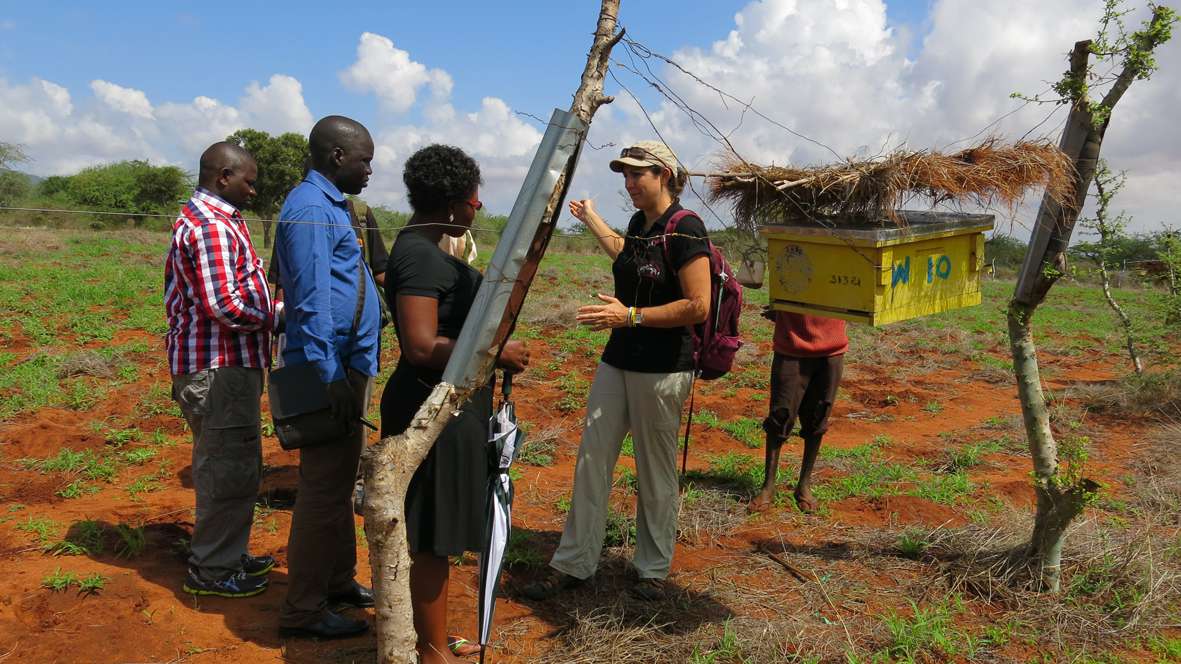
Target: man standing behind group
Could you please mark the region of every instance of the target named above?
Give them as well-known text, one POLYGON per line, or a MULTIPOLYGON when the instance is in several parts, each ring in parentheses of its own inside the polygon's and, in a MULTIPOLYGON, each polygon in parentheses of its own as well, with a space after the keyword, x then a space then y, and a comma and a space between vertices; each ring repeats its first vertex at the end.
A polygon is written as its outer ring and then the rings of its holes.
POLYGON ((243 598, 263 592, 267 586, 266 574, 275 564, 270 556, 251 557, 247 551, 261 471, 260 402, 264 370, 270 361, 270 334, 277 326, 280 311, 272 305, 261 262, 252 245, 250 233, 239 211, 255 196, 256 164, 252 156, 239 146, 223 142, 210 146, 200 158, 199 185, 174 223, 172 241, 165 267, 165 306, 169 329, 165 337, 172 381, 172 392, 193 434, 192 477, 197 500, 188 573, 182 589, 193 594, 243 598))
POLYGON ((769 413, 763 425, 766 434, 765 475, 764 485, 750 505, 753 510, 762 510, 773 502, 781 447, 789 436, 798 419, 804 444, 799 478, 794 491, 797 506, 802 512, 811 513, 818 507, 811 491, 811 474, 825 433, 842 376, 844 355, 849 345, 845 321, 784 311, 768 312, 775 322, 773 341, 774 356, 770 378, 770 396, 769 413))
POLYGON ((279 617, 282 635, 332 638, 365 632, 369 623, 340 615, 329 608, 343 605, 357 607, 373 606, 372 592, 355 581, 356 545, 351 495, 365 438, 360 424, 378 368, 380 321, 379 296, 370 274, 360 266, 360 248, 352 224, 345 194, 358 195, 367 184, 375 147, 369 133, 359 122, 340 116, 327 116, 316 123, 309 136, 312 167, 305 178, 285 199, 276 233, 276 257, 288 316, 283 359, 286 365, 313 364, 323 385, 308 388, 326 389, 333 414, 347 424, 351 431, 343 440, 301 449, 298 487, 288 545, 289 590, 279 617), (358 316, 359 278, 364 280, 364 301, 358 316))

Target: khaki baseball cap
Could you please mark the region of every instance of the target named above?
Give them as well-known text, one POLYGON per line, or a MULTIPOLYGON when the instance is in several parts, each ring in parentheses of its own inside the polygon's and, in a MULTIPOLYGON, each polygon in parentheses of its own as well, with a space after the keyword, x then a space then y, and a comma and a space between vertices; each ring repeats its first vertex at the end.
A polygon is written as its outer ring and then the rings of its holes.
POLYGON ((611 161, 609 166, 613 172, 622 172, 625 166, 641 167, 660 166, 668 168, 674 175, 681 170, 680 163, 673 151, 665 144, 659 141, 651 140, 647 141, 641 141, 625 148, 620 152, 620 157, 611 161))

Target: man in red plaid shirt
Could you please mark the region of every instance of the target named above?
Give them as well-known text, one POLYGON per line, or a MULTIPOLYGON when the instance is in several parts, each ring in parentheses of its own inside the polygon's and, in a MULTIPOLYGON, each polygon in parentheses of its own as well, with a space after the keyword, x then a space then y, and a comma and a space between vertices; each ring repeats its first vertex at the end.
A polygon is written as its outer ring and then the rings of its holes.
POLYGON ((261 473, 260 404, 264 370, 270 363, 270 334, 277 328, 283 312, 272 303, 261 262, 252 245, 249 230, 239 210, 255 196, 256 164, 252 156, 239 146, 224 142, 212 145, 201 155, 198 187, 174 223, 172 243, 165 266, 165 306, 169 328, 165 338, 173 385, 172 392, 193 434, 192 475, 196 496, 196 512, 188 574, 183 589, 191 594, 245 597, 264 592, 274 560, 269 556, 252 556, 246 553, 261 473))

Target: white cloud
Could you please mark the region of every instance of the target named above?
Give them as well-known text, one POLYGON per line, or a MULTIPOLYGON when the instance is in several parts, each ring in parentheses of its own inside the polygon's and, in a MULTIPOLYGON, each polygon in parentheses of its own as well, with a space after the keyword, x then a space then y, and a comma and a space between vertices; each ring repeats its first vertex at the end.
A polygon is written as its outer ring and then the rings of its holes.
MULTIPOLYGON (((903 143, 915 149, 938 148, 971 136, 1020 104, 1008 97, 1014 91, 1037 93, 1059 78, 1066 67, 1065 56, 1075 41, 1093 36, 1101 6, 1090 0, 1045 0, 1036 4, 1020 0, 935 0, 931 6, 930 31, 908 58, 905 40, 888 26, 883 0, 769 0, 747 4, 735 17, 735 25, 726 37, 710 45, 687 46, 669 55, 688 70, 754 106, 779 122, 832 147, 840 157, 872 154, 903 143)), ((1181 87, 1174 84, 1181 61, 1181 43, 1169 43, 1158 55, 1162 72, 1149 81, 1138 81, 1116 110, 1103 150, 1113 167, 1130 169, 1128 186, 1120 204, 1136 217, 1133 229, 1151 230, 1168 216, 1181 223, 1161 182, 1181 171, 1181 131, 1163 110, 1181 105, 1181 87)), ((835 161, 838 156, 759 118, 668 67, 655 68, 689 104, 727 132, 740 153, 756 163, 820 164, 835 161)), ((706 170, 722 146, 701 134, 681 111, 666 102, 647 108, 653 122, 690 168, 706 170)), ((596 117, 590 142, 622 144, 654 134, 646 120, 624 92, 610 116, 596 117)), ((613 204, 618 177, 605 169, 611 155, 587 151, 571 195, 596 195, 613 204)), ((1052 108, 1032 104, 996 125, 993 131, 1014 140, 1036 126, 1052 108)), ((1062 112, 1033 133, 1058 139, 1062 112)), ((625 73, 624 82, 635 91, 646 86, 625 73)), ((1038 202, 1033 195, 1024 213, 1038 202)))
POLYGON ((357 49, 357 60, 346 70, 340 73, 340 79, 345 86, 356 91, 375 93, 383 108, 395 112, 405 112, 415 104, 419 88, 428 85, 434 97, 445 98, 450 95, 453 83, 451 77, 444 71, 437 69, 430 70, 424 65, 411 59, 408 52, 396 47, 391 39, 381 35, 367 32, 361 35, 357 49))
POLYGON ((249 120, 252 126, 260 128, 266 127, 268 131, 276 133, 293 132, 305 134, 310 131, 313 123, 312 115, 303 98, 301 83, 293 77, 277 74, 272 76, 265 87, 253 82, 248 85, 246 92, 239 105, 241 110, 249 120))
POLYGON ((118 111, 142 118, 153 119, 153 108, 146 95, 142 90, 124 87, 102 80, 95 80, 89 85, 98 99, 108 106, 118 111))
POLYGON ((237 107, 203 95, 188 102, 166 102, 154 105, 143 91, 102 80, 91 81, 90 88, 94 98, 78 105, 66 87, 37 78, 26 84, 12 84, 0 78, 0 137, 24 146, 33 161, 26 167, 39 174, 67 173, 99 163, 125 159, 148 159, 192 169, 198 155, 205 147, 239 129, 251 127, 274 133, 293 131, 306 134, 312 123, 312 115, 303 99, 301 82, 289 76, 273 75, 265 86, 255 82, 248 84, 237 107))
POLYGON ((459 146, 478 161, 486 184, 480 195, 495 210, 506 211, 513 201, 542 133, 515 115, 505 101, 496 97, 484 97, 477 110, 464 112, 455 108, 451 99, 454 83, 449 73, 412 60, 409 53, 394 46, 393 41, 379 34, 365 33, 360 36, 355 62, 339 74, 345 87, 377 96, 381 108, 395 116, 381 116, 372 131, 375 141, 374 174, 364 195, 371 201, 405 207, 401 175, 405 159, 418 149, 432 143, 444 143, 459 146), (420 111, 421 122, 407 122, 402 115, 416 108, 420 111), (431 93, 420 104, 419 91, 425 87, 431 93))
POLYGON ((212 143, 221 140, 238 129, 249 126, 239 109, 226 105, 215 99, 205 96, 198 96, 188 103, 169 103, 161 104, 157 111, 161 127, 166 134, 171 136, 188 155, 197 154, 212 143))

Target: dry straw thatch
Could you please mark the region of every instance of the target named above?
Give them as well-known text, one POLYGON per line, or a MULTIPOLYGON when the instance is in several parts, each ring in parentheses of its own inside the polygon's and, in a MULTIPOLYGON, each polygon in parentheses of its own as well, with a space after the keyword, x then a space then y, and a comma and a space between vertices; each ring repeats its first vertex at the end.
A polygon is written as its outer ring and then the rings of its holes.
POLYGON ((933 203, 975 204, 987 208, 1003 205, 1012 209, 1030 188, 1041 187, 1061 205, 1072 205, 1074 167, 1069 157, 1049 141, 1021 141, 1008 146, 993 137, 972 148, 950 154, 902 150, 877 159, 811 168, 777 166, 759 167, 734 156, 723 157, 720 172, 708 175, 711 202, 731 202, 738 225, 750 227, 758 223, 781 223, 825 217, 838 224, 850 220, 896 220, 893 212, 915 197, 926 197, 933 203))

